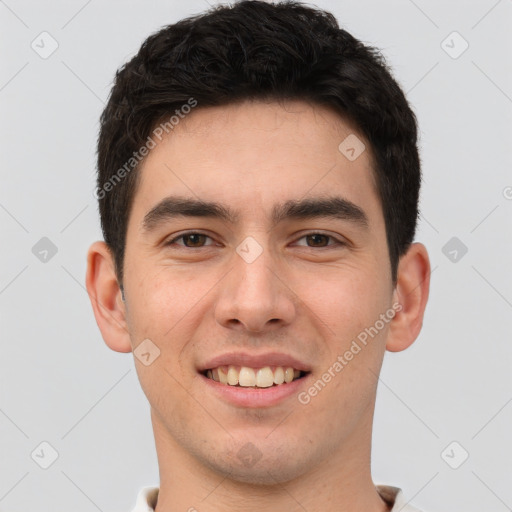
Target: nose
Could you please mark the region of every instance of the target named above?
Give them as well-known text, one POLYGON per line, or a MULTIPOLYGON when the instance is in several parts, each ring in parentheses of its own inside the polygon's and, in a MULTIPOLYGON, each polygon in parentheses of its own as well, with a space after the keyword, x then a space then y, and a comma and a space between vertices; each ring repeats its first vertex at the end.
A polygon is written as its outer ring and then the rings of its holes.
POLYGON ((247 260, 237 254, 234 255, 232 269, 225 277, 215 308, 215 314, 217 322, 227 328, 249 331, 253 333, 279 329, 292 322, 296 314, 296 298, 286 281, 285 269, 277 263, 269 250, 265 250, 253 261, 247 260))

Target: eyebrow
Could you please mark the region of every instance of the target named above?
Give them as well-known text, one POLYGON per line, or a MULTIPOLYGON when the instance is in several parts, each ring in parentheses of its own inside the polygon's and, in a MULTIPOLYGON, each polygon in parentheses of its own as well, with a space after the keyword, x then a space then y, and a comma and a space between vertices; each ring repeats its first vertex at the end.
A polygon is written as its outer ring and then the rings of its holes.
MULTIPOLYGON (((284 203, 274 206, 271 217, 273 223, 277 224, 285 220, 295 219, 300 220, 319 218, 329 218, 351 222, 359 227, 367 229, 369 225, 368 217, 362 208, 342 197, 320 197, 300 200, 289 200, 284 203)), ((214 202, 210 202, 178 196, 168 196, 162 200, 145 215, 142 223, 143 231, 148 232, 152 231, 165 222, 181 216, 188 217, 196 217, 218 219, 235 225, 240 218, 237 212, 224 205, 214 202)))

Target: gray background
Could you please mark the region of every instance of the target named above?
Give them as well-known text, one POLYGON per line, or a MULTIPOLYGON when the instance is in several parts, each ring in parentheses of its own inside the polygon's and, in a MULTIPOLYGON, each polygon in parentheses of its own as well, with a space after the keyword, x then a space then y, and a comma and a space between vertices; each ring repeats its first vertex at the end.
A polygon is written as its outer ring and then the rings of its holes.
MULTIPOLYGON (((208 8, 206 1, 37 1, 0 0, 2 64, 0 69, 1 149, 0 217, 2 241, 0 274, 1 342, 0 375, 0 510, 9 512, 71 510, 82 512, 131 510, 140 486, 158 484, 158 471, 147 402, 138 385, 132 354, 112 353, 101 339, 84 286, 86 252, 91 242, 101 238, 96 202, 93 196, 98 121, 116 69, 136 52, 144 39, 163 25, 208 8), (42 33, 47 30, 59 47, 45 59, 31 47, 32 41, 40 53, 51 49, 52 41, 42 33), (58 252, 45 254, 43 236, 52 241, 58 252), (59 456, 47 470, 39 466, 52 463, 52 448, 59 456)), ((373 481, 402 487, 408 501, 427 512, 512 510, 511 378, 512 272, 512 183, 510 143, 512 121, 511 0, 432 2, 407 0, 388 2, 317 0, 316 5, 332 10, 342 25, 355 36, 382 49, 419 118, 424 179, 421 203, 422 215, 417 238, 428 247, 433 268, 431 294, 421 335, 408 351, 386 354, 377 400, 373 452, 373 481), (457 469, 462 460, 465 449, 470 457, 457 469)))

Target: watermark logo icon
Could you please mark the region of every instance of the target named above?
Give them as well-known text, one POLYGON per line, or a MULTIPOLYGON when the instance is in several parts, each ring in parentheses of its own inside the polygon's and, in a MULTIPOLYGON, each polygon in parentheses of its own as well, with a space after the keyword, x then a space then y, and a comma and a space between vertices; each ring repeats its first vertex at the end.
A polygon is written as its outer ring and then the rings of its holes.
POLYGON ((442 252, 448 259, 454 263, 458 263, 464 256, 468 252, 468 248, 460 239, 456 237, 452 237, 442 248, 442 252))
POLYGON ((341 153, 350 161, 355 161, 365 150, 365 144, 354 134, 350 134, 339 144, 338 148, 341 153))
POLYGON ((238 451, 237 456, 244 465, 249 468, 253 467, 262 457, 261 451, 252 443, 248 442, 238 451))
POLYGON ((453 469, 457 469, 469 458, 469 454, 465 448, 461 444, 456 441, 452 441, 441 453, 441 457, 446 463, 449 466, 453 469))
POLYGON ((31 48, 43 59, 47 59, 58 49, 59 45, 56 39, 52 35, 45 31, 42 31, 31 43, 31 48))
POLYGON ((31 458, 43 469, 47 469, 58 459, 59 455, 57 451, 49 442, 43 441, 33 450, 31 454, 31 458))
POLYGON ((32 248, 32 252, 42 263, 46 263, 52 259, 58 251, 57 247, 51 240, 46 237, 42 237, 32 248))
POLYGON ((456 31, 452 31, 441 43, 441 48, 453 59, 457 59, 469 48, 469 44, 466 39, 464 39, 460 33, 456 31))
POLYGON ((242 258, 245 262, 249 264, 253 262, 262 254, 263 250, 262 246, 252 237, 250 236, 246 238, 237 246, 236 251, 242 258))
POLYGON ((150 366, 160 355, 160 350, 156 344, 149 339, 145 339, 140 343, 134 351, 134 355, 140 362, 146 366, 150 366))

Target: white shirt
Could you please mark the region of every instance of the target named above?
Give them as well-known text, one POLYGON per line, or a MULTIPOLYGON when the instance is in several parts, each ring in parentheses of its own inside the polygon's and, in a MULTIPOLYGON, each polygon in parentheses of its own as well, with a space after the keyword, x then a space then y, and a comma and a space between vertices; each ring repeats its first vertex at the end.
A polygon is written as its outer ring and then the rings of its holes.
MULTIPOLYGON (((407 503, 400 488, 384 485, 376 485, 375 487, 382 498, 387 504, 393 506, 390 512, 422 512, 407 503)), ((135 507, 132 512, 153 512, 156 506, 159 489, 158 487, 144 487, 139 492, 135 507)))

